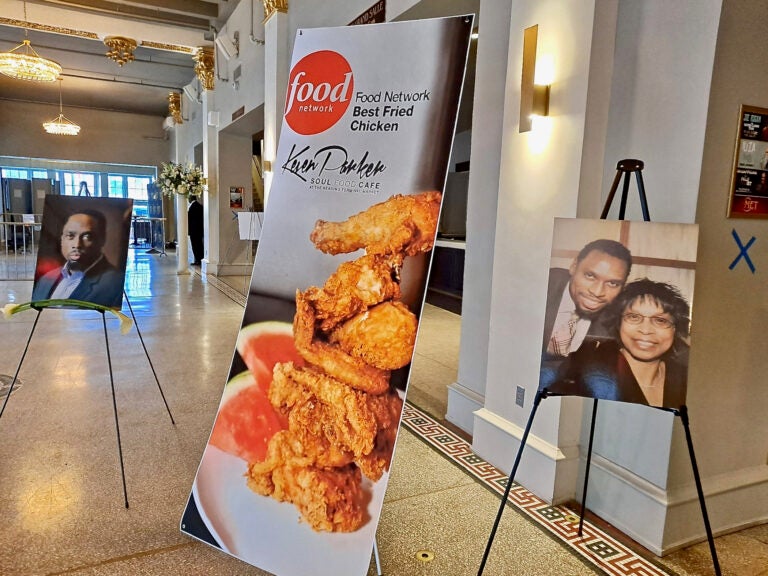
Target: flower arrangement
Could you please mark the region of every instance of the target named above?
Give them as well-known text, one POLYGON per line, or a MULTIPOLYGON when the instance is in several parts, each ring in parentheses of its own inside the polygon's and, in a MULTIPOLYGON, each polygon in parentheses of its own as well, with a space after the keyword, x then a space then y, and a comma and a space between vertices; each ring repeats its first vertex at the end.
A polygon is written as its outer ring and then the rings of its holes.
POLYGON ((185 165, 178 163, 168 162, 170 163, 163 163, 163 169, 157 182, 157 184, 164 195, 171 196, 175 194, 184 195, 200 195, 204 192, 205 180, 202 170, 199 166, 192 164, 185 165))

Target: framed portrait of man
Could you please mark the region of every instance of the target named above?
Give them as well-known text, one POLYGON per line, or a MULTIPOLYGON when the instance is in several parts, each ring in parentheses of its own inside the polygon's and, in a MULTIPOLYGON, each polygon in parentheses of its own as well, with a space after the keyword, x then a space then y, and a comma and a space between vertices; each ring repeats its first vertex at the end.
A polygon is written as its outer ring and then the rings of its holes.
POLYGON ((555 219, 545 315, 539 388, 553 395, 571 395, 635 403, 667 408, 678 408, 685 404, 693 291, 698 233, 698 225, 579 219, 555 219))
POLYGON ((61 299, 79 300, 117 309, 121 308, 127 259, 133 199, 90 197, 77 197, 50 195, 45 198, 38 256, 35 272, 32 300, 61 299))

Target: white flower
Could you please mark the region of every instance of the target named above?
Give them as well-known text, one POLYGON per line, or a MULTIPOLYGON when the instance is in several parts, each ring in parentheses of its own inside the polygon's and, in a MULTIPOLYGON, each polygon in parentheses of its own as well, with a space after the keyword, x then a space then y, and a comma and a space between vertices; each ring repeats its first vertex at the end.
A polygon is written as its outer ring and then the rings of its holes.
POLYGON ((3 314, 5 318, 6 319, 10 319, 11 316, 15 313, 16 309, 20 306, 19 304, 9 303, 10 304, 6 304, 3 308, 3 314))

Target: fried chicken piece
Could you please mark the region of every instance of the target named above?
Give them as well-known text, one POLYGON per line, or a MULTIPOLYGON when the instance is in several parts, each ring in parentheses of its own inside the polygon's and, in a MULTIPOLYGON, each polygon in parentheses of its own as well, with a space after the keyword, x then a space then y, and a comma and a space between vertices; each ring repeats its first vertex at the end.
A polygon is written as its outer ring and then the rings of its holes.
POLYGON ((374 255, 367 255, 352 261, 342 263, 321 288, 310 286, 304 294, 314 308, 319 327, 323 332, 328 332, 340 323, 370 307, 387 300, 400 298, 399 272, 403 262, 403 255, 387 257, 374 255))
POLYGON ((375 367, 384 370, 393 370, 403 367, 411 361, 417 333, 417 317, 400 301, 389 301, 377 305, 353 317, 335 329, 329 336, 329 343, 338 344, 340 348, 352 356, 358 358, 375 367))
POLYGON ((362 524, 364 519, 364 495, 361 483, 362 478, 360 470, 353 464, 338 468, 322 468, 311 466, 296 466, 288 464, 277 467, 267 474, 262 474, 252 466, 248 475, 248 486, 259 494, 270 496, 278 501, 294 503, 303 518, 315 531, 350 532, 357 530, 362 524))
POLYGON ((348 385, 355 389, 374 394, 381 394, 389 390, 390 371, 380 369, 370 365, 358 358, 353 357, 335 346, 314 337, 315 329, 315 313, 309 302, 301 292, 297 290, 296 297, 296 313, 294 319, 294 335, 296 349, 308 364, 315 366, 327 375, 348 385))
POLYGON ((317 411, 305 411, 294 416, 297 407, 292 408, 289 418, 289 429, 298 426, 306 428, 318 427, 330 443, 353 453, 356 457, 367 454, 373 450, 378 429, 376 418, 369 405, 369 396, 343 383, 310 368, 297 369, 290 363, 275 365, 274 380, 270 390, 270 400, 273 404, 284 401, 285 396, 284 389, 300 387, 312 396, 312 401, 317 411))
POLYGON ((377 431, 374 449, 368 454, 356 459, 356 462, 364 475, 373 481, 377 481, 382 476, 383 472, 389 469, 399 426, 403 406, 403 402, 396 391, 392 390, 388 394, 376 396, 368 395, 367 400, 368 406, 374 415, 377 423, 377 431))
POLYGON ((388 254, 403 253, 411 256, 421 252, 428 252, 433 246, 441 202, 441 192, 429 191, 414 195, 396 195, 383 202, 374 205, 342 222, 329 222, 319 219, 310 235, 310 239, 318 249, 329 254, 349 253, 362 248, 369 254, 388 254))

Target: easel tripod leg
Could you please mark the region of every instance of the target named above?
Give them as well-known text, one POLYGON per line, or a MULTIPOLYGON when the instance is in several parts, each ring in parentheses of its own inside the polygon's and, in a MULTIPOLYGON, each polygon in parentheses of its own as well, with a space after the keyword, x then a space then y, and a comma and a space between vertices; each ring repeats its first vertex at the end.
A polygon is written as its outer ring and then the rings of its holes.
POLYGON ((526 443, 534 417, 541 400, 547 393, 540 390, 536 394, 531 412, 526 427, 522 436, 521 441, 514 463, 509 475, 505 491, 502 497, 497 515, 491 532, 487 544, 478 572, 478 576, 482 575, 497 530, 513 483, 516 472, 520 462, 522 453, 526 443))
POLYGON ((588 483, 593 445, 593 441, 598 403, 598 399, 596 397, 593 402, 592 420, 591 421, 590 432, 584 482, 582 500, 580 522, 579 520, 578 534, 581 538, 582 535, 583 523, 586 512, 586 503, 588 483))
POLYGON ((679 411, 679 415, 684 428, 693 471, 696 486, 706 532, 715 572, 716 576, 721 576, 721 572, 714 541, 708 516, 700 477, 695 457, 688 419, 687 407, 684 404, 679 411))
POLYGON ((104 312, 102 312, 103 329, 104 331, 107 357, 112 396, 117 440, 122 482, 123 487, 125 508, 129 507, 126 484, 124 466, 122 450, 120 433, 115 391, 113 374, 110 354, 106 320, 104 312))
POLYGON ((0 416, 1 418, 15 385, 16 381, 30 344, 32 336, 34 333, 42 310, 38 309, 37 314, 20 360, 4 401, 2 407, 0 410, 0 416))
POLYGON ((135 315, 127 295, 124 290, 123 294, 128 305, 137 333, 155 380, 168 414, 173 425, 175 425, 175 422, 167 402, 152 362, 146 347, 135 315))

